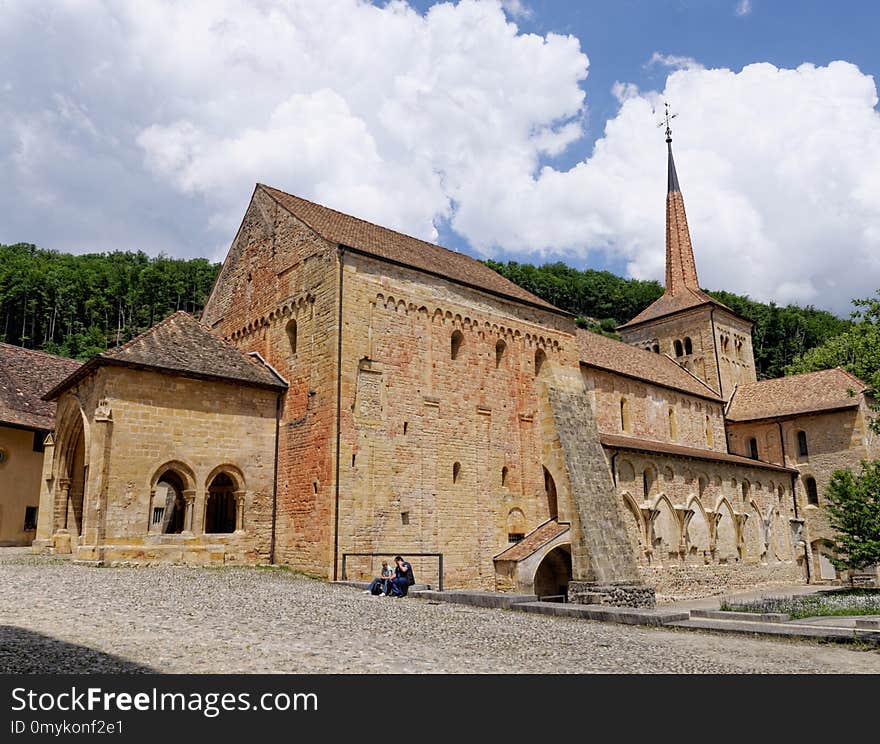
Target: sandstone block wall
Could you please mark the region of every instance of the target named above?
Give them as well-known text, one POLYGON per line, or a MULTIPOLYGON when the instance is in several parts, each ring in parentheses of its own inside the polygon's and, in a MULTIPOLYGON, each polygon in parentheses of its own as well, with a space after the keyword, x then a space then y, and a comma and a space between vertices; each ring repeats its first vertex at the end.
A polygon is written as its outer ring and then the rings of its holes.
POLYGON ((581 370, 599 431, 603 433, 674 443, 697 448, 726 452, 723 404, 589 367, 583 366, 581 370), (674 413, 675 437, 670 428, 670 408, 674 413), (626 406, 626 422, 621 417, 621 402, 626 406))
MULTIPOLYGON (((555 513, 565 518, 564 484, 557 483, 556 506, 552 506, 545 489, 544 468, 558 476, 557 467, 543 459, 534 358, 540 348, 551 364, 577 365, 571 319, 514 303, 359 255, 344 255, 342 417, 339 525, 339 553, 378 552, 387 553, 444 552, 444 585, 450 587, 496 588, 492 557, 507 547, 509 534, 526 534, 555 513), (453 333, 462 337, 456 355, 452 358, 453 333)), ((432 584, 437 581, 437 560, 412 558, 417 575, 432 584)), ((374 572, 369 559, 348 561, 349 576, 374 572)))
POLYGON ((800 524, 795 517, 790 473, 780 471, 686 458, 610 449, 607 454, 615 472, 617 497, 625 509, 628 535, 645 581, 650 584, 665 585, 660 579, 667 568, 673 569, 671 576, 703 576, 694 586, 697 592, 716 585, 719 591, 724 590, 728 575, 740 586, 767 581, 777 574, 784 582, 794 576, 804 579, 804 569, 797 564, 803 557, 803 547, 799 547, 800 524), (732 574, 727 568, 719 572, 718 566, 738 566, 732 574))
POLYGON ((104 366, 75 389, 61 396, 54 448, 46 452, 53 462, 40 516, 42 547, 49 547, 45 533, 57 531, 63 478, 71 481, 71 502, 76 491, 81 505, 71 504, 69 508, 70 547, 78 559, 103 562, 190 560, 241 562, 267 562, 269 558, 274 459, 276 393, 230 383, 195 380, 157 372, 104 366), (156 484, 167 471, 175 472, 193 501, 190 530, 183 534, 150 534, 156 484), (208 487, 221 471, 232 478, 236 491, 243 491, 243 531, 225 534, 204 534, 208 487), (65 459, 62 455, 75 449, 77 456, 65 459))
POLYGON ((290 384, 284 400, 279 437, 278 506, 276 561, 318 576, 333 577, 333 535, 335 483, 336 386, 339 272, 336 248, 281 208, 262 190, 256 191, 202 316, 204 321, 244 352, 258 351, 290 384))

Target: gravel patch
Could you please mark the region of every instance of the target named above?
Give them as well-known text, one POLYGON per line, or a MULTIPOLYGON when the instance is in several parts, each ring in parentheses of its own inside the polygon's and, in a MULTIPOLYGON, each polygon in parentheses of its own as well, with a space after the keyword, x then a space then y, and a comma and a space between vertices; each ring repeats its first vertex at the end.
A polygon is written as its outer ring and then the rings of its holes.
POLYGON ((0 673, 38 672, 59 673, 129 672, 198 673, 590 673, 730 674, 747 673, 811 674, 820 673, 880 673, 880 651, 817 643, 626 626, 421 600, 372 597, 353 587, 328 584, 283 569, 164 567, 96 568, 74 565, 67 560, 0 550, 0 673))

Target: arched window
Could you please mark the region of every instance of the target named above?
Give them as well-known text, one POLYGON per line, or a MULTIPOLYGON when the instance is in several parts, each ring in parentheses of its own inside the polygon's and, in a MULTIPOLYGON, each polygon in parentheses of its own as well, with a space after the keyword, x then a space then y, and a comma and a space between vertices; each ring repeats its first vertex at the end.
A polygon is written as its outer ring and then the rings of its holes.
POLYGON ((506 488, 507 484, 508 474, 508 470, 507 466, 503 466, 501 473, 501 486, 506 488))
POLYGON ((464 339, 463 334, 457 330, 452 333, 451 340, 451 359, 453 360, 457 359, 464 339))
POLYGON ((674 342, 674 352, 676 357, 681 357, 683 354, 683 350, 681 341, 676 339, 674 342))
POLYGON ((154 492, 152 511, 150 516, 151 524, 151 529, 166 534, 180 534, 184 528, 186 506, 184 496, 184 484, 182 479, 174 470, 168 470, 157 481, 154 492))
POLYGON ((540 374, 543 366, 547 359, 546 354, 543 349, 540 348, 535 351, 535 375, 537 378, 540 374))
POLYGON ((815 479, 809 476, 804 479, 804 484, 807 496, 807 500, 809 504, 817 504, 819 503, 817 487, 815 479))
POLYGON ((668 410, 669 434, 672 440, 677 440, 677 427, 675 411, 673 407, 669 407, 668 410))
POLYGON ((753 459, 759 459, 758 444, 756 438, 753 437, 749 439, 749 456, 753 459))
POLYGON ((211 534, 235 532, 236 527, 236 506, 234 494, 235 484, 227 473, 220 473, 213 478, 208 489, 205 518, 205 532, 211 534))
POLYGON ((630 432, 630 423, 629 405, 626 398, 620 398, 620 424, 622 432, 630 432))
POLYGON ((797 436, 798 450, 799 456, 803 457, 807 457, 809 454, 808 450, 807 437, 805 431, 797 431, 797 436))
POLYGON ((459 481, 461 469, 461 465, 460 462, 455 462, 453 465, 453 483, 457 483, 459 481))
POLYGON ((698 480, 698 492, 701 502, 708 486, 708 481, 704 476, 700 476, 698 480))
POLYGON ((706 416, 705 423, 705 430, 707 446, 711 449, 714 445, 714 439, 712 426, 711 421, 709 416, 706 416))
POLYGON ((297 351, 297 323, 295 319, 291 319, 286 326, 286 332, 288 339, 290 350, 294 355, 297 351))
POLYGON ((684 351, 685 355, 689 355, 693 353, 692 342, 690 338, 686 337, 684 341, 684 351))
POLYGON ((744 506, 749 503, 750 495, 750 484, 748 480, 744 480, 741 485, 741 489, 744 506))
POLYGON ((499 369, 503 364, 505 359, 506 353, 506 343, 502 340, 498 340, 495 347, 495 357, 496 369, 499 369))

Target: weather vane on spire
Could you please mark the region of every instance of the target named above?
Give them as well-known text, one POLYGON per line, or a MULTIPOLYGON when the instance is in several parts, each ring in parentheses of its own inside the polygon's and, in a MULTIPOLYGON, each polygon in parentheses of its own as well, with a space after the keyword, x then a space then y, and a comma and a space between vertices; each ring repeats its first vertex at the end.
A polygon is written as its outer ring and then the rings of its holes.
POLYGON ((656 126, 661 127, 665 125, 666 142, 671 144, 672 138, 671 139, 672 132, 670 122, 679 114, 675 113, 670 113, 670 108, 668 102, 664 102, 665 112, 665 121, 662 121, 656 126))

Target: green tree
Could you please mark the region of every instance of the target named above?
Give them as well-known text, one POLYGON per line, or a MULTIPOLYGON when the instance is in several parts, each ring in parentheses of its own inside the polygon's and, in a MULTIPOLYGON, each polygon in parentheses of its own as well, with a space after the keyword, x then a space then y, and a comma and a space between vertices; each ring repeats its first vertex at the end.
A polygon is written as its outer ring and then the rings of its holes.
POLYGON ((825 494, 829 523, 836 533, 837 556, 830 559, 838 569, 860 569, 880 562, 880 461, 861 461, 861 472, 857 475, 846 469, 839 469, 834 471, 825 494))

